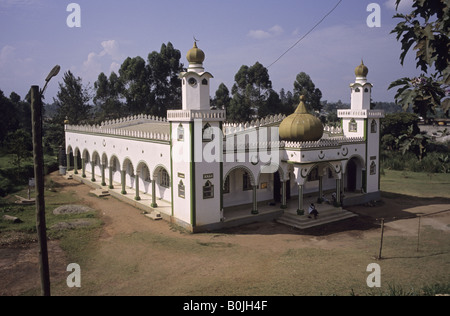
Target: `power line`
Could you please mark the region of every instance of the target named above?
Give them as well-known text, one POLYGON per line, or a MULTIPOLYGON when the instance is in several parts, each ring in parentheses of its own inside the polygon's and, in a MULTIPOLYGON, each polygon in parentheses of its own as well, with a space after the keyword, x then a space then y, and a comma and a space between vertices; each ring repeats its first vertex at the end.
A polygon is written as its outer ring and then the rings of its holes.
POLYGON ((333 7, 333 9, 326 14, 320 21, 301 38, 293 45, 289 48, 277 59, 271 64, 266 68, 269 68, 282 58, 291 50, 296 46, 312 32, 330 15, 334 12, 341 3, 344 0, 339 0, 337 4, 333 7))

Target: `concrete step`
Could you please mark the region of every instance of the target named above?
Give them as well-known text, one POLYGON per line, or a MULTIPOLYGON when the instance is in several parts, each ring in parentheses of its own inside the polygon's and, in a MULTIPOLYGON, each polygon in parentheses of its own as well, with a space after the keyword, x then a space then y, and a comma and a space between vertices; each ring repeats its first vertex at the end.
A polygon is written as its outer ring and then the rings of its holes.
POLYGON ((348 211, 334 208, 329 210, 319 211, 319 215, 317 219, 310 218, 306 215, 298 215, 291 213, 284 213, 281 217, 276 220, 276 222, 286 225, 294 227, 300 229, 305 229, 318 226, 340 221, 351 218, 356 217, 357 215, 348 211))
POLYGON ((90 193, 91 193, 97 196, 97 197, 101 197, 108 196, 110 195, 109 191, 104 189, 97 189, 95 190, 91 190, 90 193))

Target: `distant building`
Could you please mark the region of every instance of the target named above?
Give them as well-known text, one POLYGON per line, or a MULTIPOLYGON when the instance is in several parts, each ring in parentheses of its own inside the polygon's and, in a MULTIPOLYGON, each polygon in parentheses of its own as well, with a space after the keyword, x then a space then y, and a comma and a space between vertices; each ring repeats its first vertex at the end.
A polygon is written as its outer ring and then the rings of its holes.
POLYGON ((351 110, 337 110, 342 123, 340 128, 324 127, 318 119, 306 111, 303 96, 296 111, 288 117, 277 115, 241 124, 226 124, 226 111, 210 109, 210 80, 214 77, 203 68, 205 53, 195 45, 187 54, 189 65, 187 71, 180 74, 182 81, 182 110, 168 111, 166 119, 141 115, 106 122, 96 126, 65 126, 67 162, 74 175, 85 182, 94 183, 126 198, 131 197, 152 211, 158 211, 166 219, 195 232, 227 226, 238 208, 243 217, 252 219, 263 218, 268 214, 260 212, 261 205, 271 204, 273 216, 279 216, 289 207, 294 207, 301 217, 307 208, 304 201, 304 195, 317 196, 319 203, 324 193, 336 193, 336 206, 364 203, 380 197, 380 147, 380 120, 384 115, 383 111, 370 109, 372 85, 367 82, 368 69, 363 63, 355 69, 356 81, 351 84, 351 110), (142 202, 142 196, 150 197, 149 202, 142 202))

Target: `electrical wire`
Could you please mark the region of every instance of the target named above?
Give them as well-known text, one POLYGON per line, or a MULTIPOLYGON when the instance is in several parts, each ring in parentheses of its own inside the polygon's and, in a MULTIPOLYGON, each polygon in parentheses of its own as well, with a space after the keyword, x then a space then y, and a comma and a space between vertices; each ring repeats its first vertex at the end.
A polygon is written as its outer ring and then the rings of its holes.
POLYGON ((301 38, 293 45, 289 48, 277 59, 271 64, 266 68, 269 68, 279 61, 282 58, 291 50, 296 46, 311 33, 330 15, 334 12, 341 3, 344 0, 339 0, 337 4, 333 7, 333 9, 326 14, 320 21, 301 38))

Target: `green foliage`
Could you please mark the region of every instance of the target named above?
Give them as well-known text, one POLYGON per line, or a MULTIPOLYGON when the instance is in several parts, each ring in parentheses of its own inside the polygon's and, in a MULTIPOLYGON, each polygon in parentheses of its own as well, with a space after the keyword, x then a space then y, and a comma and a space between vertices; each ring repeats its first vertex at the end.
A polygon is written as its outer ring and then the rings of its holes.
POLYGON ((126 115, 147 114, 158 116, 166 116, 167 110, 181 108, 181 81, 178 76, 183 69, 183 64, 180 62, 181 58, 181 54, 170 42, 167 45, 163 43, 159 52, 154 51, 148 55, 147 65, 143 58, 139 57, 132 58, 128 57, 123 63, 119 71, 120 76, 118 82, 116 77, 112 73, 108 83, 104 76, 100 75, 97 83, 97 99, 106 104, 103 108, 112 107, 115 109, 121 109, 121 113, 126 115), (121 106, 119 96, 126 98, 126 103, 121 106))
POLYGON ((420 130, 418 126, 419 121, 419 117, 415 114, 411 113, 391 113, 393 114, 388 114, 382 119, 381 126, 381 135, 380 133, 382 148, 398 150, 400 145, 399 138, 403 135, 409 135, 414 136, 420 133, 420 130))
POLYGON ((321 101, 322 93, 320 89, 316 88, 310 76, 303 72, 302 72, 297 75, 296 80, 294 83, 294 97, 298 105, 300 100, 300 96, 304 95, 306 100, 305 103, 306 106, 309 111, 320 111, 322 107, 321 101))
POLYGON ((69 71, 64 74, 63 83, 59 83, 59 89, 55 103, 57 107, 56 114, 53 121, 61 125, 62 126, 67 117, 70 124, 77 125, 83 123, 87 123, 91 118, 91 106, 89 102, 91 98, 89 88, 83 86, 81 77, 75 77, 71 71, 69 71))
POLYGON ((229 121, 242 122, 248 121, 254 117, 261 117, 267 115, 268 111, 268 106, 267 101, 272 89, 272 84, 267 69, 257 61, 253 66, 249 67, 243 64, 235 76, 235 83, 232 88, 232 93, 233 97, 231 101, 229 115, 227 114, 229 121))
MULTIPOLYGON (((400 59, 402 66, 408 53, 412 48, 416 53, 417 68, 420 68, 422 72, 427 73, 430 69, 434 69, 435 73, 429 76, 422 75, 417 78, 403 78, 393 82, 388 89, 399 87, 395 99, 406 108, 412 105, 413 111, 426 118, 429 113, 435 114, 437 109, 441 109, 448 116, 450 112, 449 86, 450 82, 449 50, 450 42, 450 6, 448 0, 438 0, 432 1, 414 0, 413 6, 414 10, 409 15, 397 14, 393 17, 403 20, 390 33, 397 33, 397 39, 402 45, 400 59)), ((401 0, 397 0, 397 9, 401 0)))
POLYGON ((229 106, 231 101, 229 89, 227 87, 224 83, 221 83, 216 91, 214 99, 212 101, 211 105, 216 108, 221 109, 227 109, 229 106))

